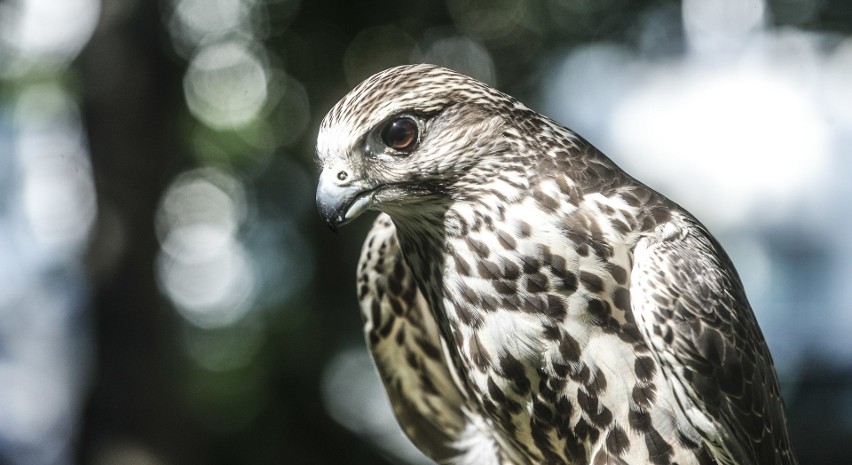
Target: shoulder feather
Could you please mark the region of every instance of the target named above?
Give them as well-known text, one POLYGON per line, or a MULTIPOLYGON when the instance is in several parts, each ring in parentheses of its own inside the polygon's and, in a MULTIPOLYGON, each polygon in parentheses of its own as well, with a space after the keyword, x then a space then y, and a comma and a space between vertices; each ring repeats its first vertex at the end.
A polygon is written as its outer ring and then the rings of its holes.
POLYGON ((700 223, 684 213, 677 213, 670 221, 659 226, 652 235, 641 240, 635 249, 630 291, 634 315, 647 343, 672 382, 672 387, 689 420, 699 432, 719 463, 744 465, 793 464, 780 390, 769 351, 733 265, 719 244, 700 223))

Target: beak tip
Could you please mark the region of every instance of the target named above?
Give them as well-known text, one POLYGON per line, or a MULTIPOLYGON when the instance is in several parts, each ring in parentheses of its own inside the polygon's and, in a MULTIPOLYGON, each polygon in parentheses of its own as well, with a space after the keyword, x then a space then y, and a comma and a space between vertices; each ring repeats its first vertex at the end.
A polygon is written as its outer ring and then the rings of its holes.
POLYGON ((340 223, 337 219, 338 215, 336 215, 332 212, 323 211, 323 209, 320 209, 320 215, 323 220, 325 224, 332 232, 337 233, 338 231, 338 227, 340 223))

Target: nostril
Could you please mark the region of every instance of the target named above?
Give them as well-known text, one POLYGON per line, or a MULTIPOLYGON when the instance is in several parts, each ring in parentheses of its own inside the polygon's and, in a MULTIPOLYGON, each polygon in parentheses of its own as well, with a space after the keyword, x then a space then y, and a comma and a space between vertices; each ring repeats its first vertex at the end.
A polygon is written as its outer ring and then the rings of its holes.
POLYGON ((345 181, 348 177, 348 173, 345 171, 340 171, 337 175, 337 179, 340 181, 345 181))

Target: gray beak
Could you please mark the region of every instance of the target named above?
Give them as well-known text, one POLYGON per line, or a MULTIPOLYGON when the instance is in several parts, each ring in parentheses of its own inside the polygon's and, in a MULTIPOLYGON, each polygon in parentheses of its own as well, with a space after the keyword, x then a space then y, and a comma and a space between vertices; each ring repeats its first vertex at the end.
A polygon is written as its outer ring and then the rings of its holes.
POLYGON ((354 180, 350 170, 330 167, 323 170, 320 176, 316 197, 319 213, 330 229, 336 232, 338 227, 342 226, 354 219, 372 206, 373 202, 373 192, 368 184, 363 181, 354 180))

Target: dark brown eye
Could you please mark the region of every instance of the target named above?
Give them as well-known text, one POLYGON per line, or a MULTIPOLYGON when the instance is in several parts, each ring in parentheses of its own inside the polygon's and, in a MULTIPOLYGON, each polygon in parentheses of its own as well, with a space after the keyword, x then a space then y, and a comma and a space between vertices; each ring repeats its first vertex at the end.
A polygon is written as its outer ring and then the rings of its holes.
POLYGON ((390 148, 405 153, 412 152, 418 140, 418 129, 416 121, 412 118, 407 116, 401 116, 390 121, 381 132, 381 137, 384 144, 390 148))

